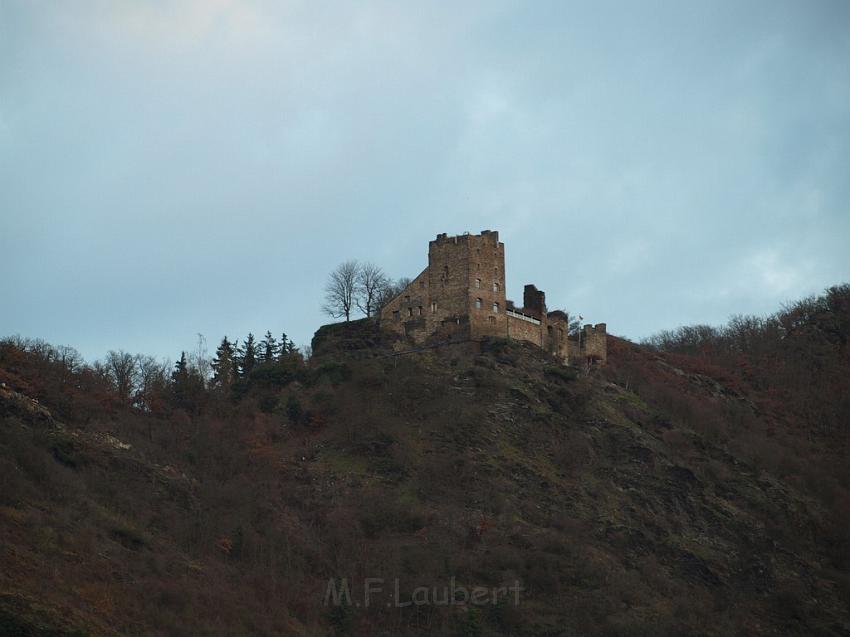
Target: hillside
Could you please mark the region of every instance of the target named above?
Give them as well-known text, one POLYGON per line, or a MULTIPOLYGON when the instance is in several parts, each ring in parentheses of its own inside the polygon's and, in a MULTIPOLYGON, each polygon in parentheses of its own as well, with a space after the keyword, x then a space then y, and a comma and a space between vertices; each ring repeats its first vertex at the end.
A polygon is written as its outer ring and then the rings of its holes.
POLYGON ((847 525, 847 429, 803 427, 804 415, 784 414, 775 392, 696 355, 643 347, 611 337, 608 367, 584 372, 561 366, 535 347, 498 340, 393 355, 391 344, 371 322, 324 326, 315 336, 311 361, 268 368, 232 394, 209 392, 199 404, 139 409, 117 399, 85 369, 66 370, 55 358, 8 341, 0 349, 0 530, 0 633, 17 635, 210 634, 311 635, 849 635, 850 631, 847 525), (520 583, 519 603, 500 593, 496 603, 398 605, 388 596, 397 581, 403 603, 420 587, 485 587, 490 591, 520 583), (347 577, 355 601, 364 600, 364 578, 382 578, 384 585, 368 607, 324 605, 329 578, 340 584, 347 577))

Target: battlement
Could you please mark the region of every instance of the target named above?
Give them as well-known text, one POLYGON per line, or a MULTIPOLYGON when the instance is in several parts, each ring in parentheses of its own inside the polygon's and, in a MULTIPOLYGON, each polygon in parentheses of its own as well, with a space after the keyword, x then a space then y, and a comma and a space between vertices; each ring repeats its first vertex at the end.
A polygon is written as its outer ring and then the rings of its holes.
POLYGON ((437 234, 435 240, 430 243, 442 244, 467 245, 474 243, 491 243, 497 246, 499 245, 499 235, 498 231, 482 230, 480 234, 473 234, 466 232, 460 235, 456 235, 450 236, 446 233, 437 234))
POLYGON ((497 231, 487 229, 477 234, 464 233, 460 235, 437 234, 435 239, 429 242, 428 265, 400 294, 380 310, 381 327, 406 337, 417 344, 456 338, 476 340, 487 337, 500 337, 527 341, 547 350, 567 364, 574 355, 576 361, 585 360, 586 349, 592 343, 591 362, 604 362, 607 353, 604 323, 585 326, 588 335, 573 343, 569 336, 569 316, 563 311, 547 312, 545 293, 532 284, 525 285, 523 293, 523 308, 518 308, 505 295, 505 252, 497 231))
POLYGON ((585 334, 602 333, 606 333, 607 325, 604 323, 599 323, 595 325, 590 324, 586 324, 582 327, 585 334))

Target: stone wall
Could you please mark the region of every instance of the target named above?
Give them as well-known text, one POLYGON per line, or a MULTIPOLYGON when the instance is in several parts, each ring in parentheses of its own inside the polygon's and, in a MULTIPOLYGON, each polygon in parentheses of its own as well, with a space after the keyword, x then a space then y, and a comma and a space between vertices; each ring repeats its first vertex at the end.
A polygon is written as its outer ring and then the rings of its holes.
POLYGON ((470 242, 468 291, 467 306, 470 318, 471 337, 476 338, 487 336, 505 336, 507 332, 507 319, 506 314, 504 244, 499 242, 498 232, 485 230, 479 235, 466 235, 470 242))
POLYGON ((569 360, 577 364, 604 364, 607 360, 607 327, 605 323, 600 323, 595 325, 586 324, 581 330, 581 344, 579 350, 579 339, 575 336, 571 336, 568 343, 569 351, 569 360))
POLYGON ((498 232, 485 230, 479 235, 466 234, 452 237, 442 233, 429 243, 428 266, 396 297, 380 311, 381 325, 417 343, 441 340, 478 339, 489 336, 510 338, 527 341, 545 349, 564 361, 589 359, 603 362, 607 357, 605 325, 585 326, 581 351, 568 337, 568 316, 562 311, 547 312, 545 294, 533 285, 525 285, 523 298, 524 307, 516 310, 505 295, 505 261, 504 244, 500 242, 498 232))
POLYGON ((416 338, 417 333, 427 333, 433 325, 433 319, 429 302, 428 286, 429 272, 426 268, 396 297, 387 304, 381 311, 380 318, 383 327, 404 336, 409 336, 416 338))
POLYGON ((539 347, 544 347, 543 329, 543 325, 540 320, 530 316, 518 313, 507 314, 507 332, 506 336, 511 339, 527 341, 539 347))
POLYGON ((546 320, 546 349, 554 355, 563 360, 569 362, 569 348, 568 344, 569 340, 569 319, 567 314, 559 310, 547 313, 546 320))

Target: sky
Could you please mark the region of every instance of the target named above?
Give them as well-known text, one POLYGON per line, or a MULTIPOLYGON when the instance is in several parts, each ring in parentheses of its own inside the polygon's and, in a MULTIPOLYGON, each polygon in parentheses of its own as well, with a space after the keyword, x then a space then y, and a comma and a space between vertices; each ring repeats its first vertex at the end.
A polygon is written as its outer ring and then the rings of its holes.
POLYGON ((285 332, 302 347, 328 318, 320 312, 326 275, 347 258, 375 262, 393 277, 414 276, 427 265, 427 244, 438 234, 498 230, 506 248, 507 297, 522 301, 522 285, 532 282, 547 293, 548 305, 608 325, 609 332, 634 339, 684 324, 720 324, 734 314, 766 314, 791 301, 850 280, 850 3, 841 0, 536 2, 304 2, 237 0, 83 1, 0 0, 0 336, 18 334, 76 347, 90 361, 115 348, 175 359, 203 333, 212 350, 222 336, 285 332))

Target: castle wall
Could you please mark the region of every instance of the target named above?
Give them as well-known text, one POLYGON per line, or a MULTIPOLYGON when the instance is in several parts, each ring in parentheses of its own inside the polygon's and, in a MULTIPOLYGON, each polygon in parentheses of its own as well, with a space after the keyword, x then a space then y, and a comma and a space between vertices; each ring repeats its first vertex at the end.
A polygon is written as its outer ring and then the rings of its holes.
POLYGON ((584 325, 583 342, 583 353, 587 361, 597 363, 603 363, 607 361, 607 326, 603 323, 592 325, 584 325))
POLYGON ((581 331, 581 345, 579 350, 579 341, 577 337, 570 337, 568 344, 569 352, 569 360, 578 364, 604 364, 607 360, 607 326, 603 323, 593 325, 584 325, 581 331))
POLYGON ((546 349, 554 355, 566 362, 569 362, 569 340, 568 317, 564 312, 558 311, 547 313, 546 322, 546 349))
POLYGON ((380 317, 383 326, 420 344, 429 341, 476 339, 489 336, 523 340, 545 349, 565 362, 572 360, 606 361, 607 356, 605 325, 586 326, 582 334, 582 347, 568 337, 568 316, 562 311, 547 312, 544 293, 532 285, 525 285, 523 309, 516 309, 506 300, 504 243, 499 242, 498 232, 485 230, 479 235, 448 236, 442 233, 429 243, 428 267, 381 310, 380 317))
POLYGON ((504 244, 499 242, 498 233, 484 230, 480 235, 466 235, 470 242, 468 290, 468 310, 470 318, 470 330, 472 338, 479 338, 485 336, 505 336, 507 332, 507 320, 506 313, 504 244))
POLYGON ((450 317, 468 314, 468 292, 470 272, 470 235, 450 237, 443 234, 429 244, 428 284, 431 302, 436 303, 436 317, 440 320, 450 317))
POLYGON ((516 340, 521 340, 526 341, 540 347, 544 347, 543 326, 541 321, 532 317, 518 314, 507 314, 507 337, 516 340))
POLYGON ((429 301, 428 286, 428 269, 426 268, 396 297, 387 304, 381 311, 380 317, 383 327, 398 334, 416 339, 419 333, 424 334, 430 330, 431 308, 429 301))

